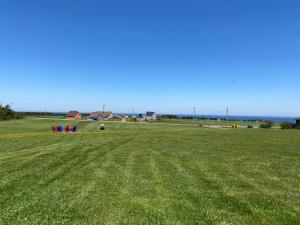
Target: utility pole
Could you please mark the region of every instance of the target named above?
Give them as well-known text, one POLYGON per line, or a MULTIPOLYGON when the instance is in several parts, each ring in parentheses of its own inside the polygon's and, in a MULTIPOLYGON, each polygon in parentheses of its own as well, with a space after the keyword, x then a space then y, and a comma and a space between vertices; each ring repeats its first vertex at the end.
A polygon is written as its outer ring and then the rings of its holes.
POLYGON ((45 108, 45 112, 44 116, 46 119, 47 109, 48 108, 45 108))
POLYGON ((194 108, 193 113, 193 124, 195 124, 195 117, 196 107, 194 106, 193 110, 194 108))
POLYGON ((105 111, 105 104, 103 104, 103 114, 105 111))
POLYGON ((227 106, 226 111, 226 127, 229 119, 229 108, 227 106))

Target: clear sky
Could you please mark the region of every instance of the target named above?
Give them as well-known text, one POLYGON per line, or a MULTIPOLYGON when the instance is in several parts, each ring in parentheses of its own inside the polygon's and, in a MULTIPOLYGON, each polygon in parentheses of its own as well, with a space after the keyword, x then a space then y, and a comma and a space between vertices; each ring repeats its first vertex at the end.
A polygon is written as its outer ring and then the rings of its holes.
POLYGON ((31 1, 0 0, 0 100, 2 104, 11 103, 16 110, 53 111, 65 111, 75 109, 86 112, 102 109, 102 103, 106 104, 106 108, 115 112, 131 112, 134 106, 136 113, 151 110, 162 113, 192 113, 193 106, 197 107, 197 114, 224 114, 227 105, 231 114, 240 115, 300 116, 300 1, 282 0, 180 0, 125 0, 96 1, 84 0, 41 0, 31 1))

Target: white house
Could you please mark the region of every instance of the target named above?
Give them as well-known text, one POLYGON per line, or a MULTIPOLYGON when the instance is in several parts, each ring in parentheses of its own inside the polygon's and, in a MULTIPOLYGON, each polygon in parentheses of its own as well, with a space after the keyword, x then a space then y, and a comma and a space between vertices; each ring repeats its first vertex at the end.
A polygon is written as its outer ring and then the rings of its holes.
POLYGON ((156 112, 146 112, 146 114, 145 119, 149 121, 152 121, 157 119, 157 117, 155 113, 156 112))

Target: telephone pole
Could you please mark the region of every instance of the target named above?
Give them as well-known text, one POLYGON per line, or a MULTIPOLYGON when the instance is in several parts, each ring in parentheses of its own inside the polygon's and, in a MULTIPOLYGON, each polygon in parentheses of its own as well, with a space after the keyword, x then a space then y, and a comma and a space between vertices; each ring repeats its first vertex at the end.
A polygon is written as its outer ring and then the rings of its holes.
POLYGON ((226 127, 229 119, 229 108, 227 106, 226 111, 226 127))
POLYGON ((105 104, 103 104, 103 112, 105 112, 105 104))
POLYGON ((194 105, 193 112, 193 124, 195 124, 195 117, 196 107, 194 105))

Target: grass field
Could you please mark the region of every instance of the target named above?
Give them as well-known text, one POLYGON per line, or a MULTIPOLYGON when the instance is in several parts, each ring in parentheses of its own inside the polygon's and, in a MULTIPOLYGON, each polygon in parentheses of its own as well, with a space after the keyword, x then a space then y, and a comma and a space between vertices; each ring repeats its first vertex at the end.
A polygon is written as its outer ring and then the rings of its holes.
POLYGON ((125 123, 111 122, 106 124, 107 130, 103 132, 98 131, 98 122, 75 122, 25 119, 17 121, 0 122, 0 224, 296 224, 300 224, 300 130, 226 129, 208 129, 190 126, 174 126, 163 124, 125 123), (67 124, 78 125, 81 132, 74 134, 57 134, 49 132, 51 125, 67 124))
MULTIPOLYGON (((244 126, 251 125, 257 127, 261 126, 261 122, 253 121, 230 121, 220 120, 222 121, 214 120, 197 120, 193 121, 192 119, 161 119, 163 120, 158 120, 154 122, 157 123, 162 123, 181 124, 193 124, 200 125, 198 124, 207 125, 211 125, 226 126, 230 126, 234 124, 237 125, 244 126)), ((278 123, 274 123, 275 127, 278 127, 279 125, 278 123)))

